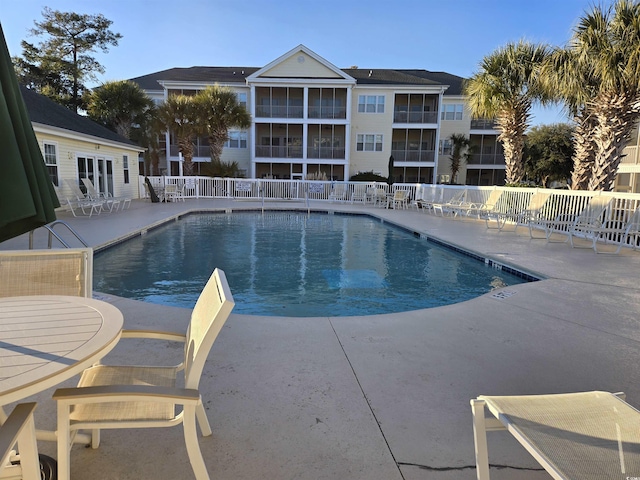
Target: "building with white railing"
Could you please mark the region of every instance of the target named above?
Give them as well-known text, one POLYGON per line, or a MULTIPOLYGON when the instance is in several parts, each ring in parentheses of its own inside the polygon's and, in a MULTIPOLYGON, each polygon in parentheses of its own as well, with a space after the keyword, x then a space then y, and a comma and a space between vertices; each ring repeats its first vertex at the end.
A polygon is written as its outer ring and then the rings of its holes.
MULTIPOLYGON (((450 180, 450 134, 459 133, 469 136, 477 152, 458 174, 457 183, 475 185, 502 185, 505 177, 504 155, 492 122, 471 121, 462 92, 463 78, 448 73, 414 69, 338 68, 301 44, 263 67, 205 67, 175 68, 131 79, 137 83, 158 103, 175 93, 192 94, 214 83, 231 88, 252 115, 252 125, 248 131, 231 131, 222 156, 222 161, 236 161, 247 178, 289 179, 324 178, 331 180, 347 180, 356 173, 372 171, 386 177, 390 156, 394 157, 393 177, 396 182, 419 183, 444 183, 450 180)), ((173 176, 181 174, 181 159, 175 139, 168 131, 165 140, 166 157, 161 161, 162 172, 173 176)), ((196 174, 200 171, 199 165, 210 160, 206 138, 196 140, 196 174)))

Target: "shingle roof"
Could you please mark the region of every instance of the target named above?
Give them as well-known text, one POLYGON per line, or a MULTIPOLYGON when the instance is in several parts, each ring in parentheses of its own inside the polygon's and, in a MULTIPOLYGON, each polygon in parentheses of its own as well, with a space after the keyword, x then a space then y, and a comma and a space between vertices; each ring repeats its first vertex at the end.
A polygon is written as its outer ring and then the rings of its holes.
POLYGON ((126 138, 98 124, 86 117, 81 116, 45 97, 21 85, 20 88, 29 115, 32 122, 51 126, 79 133, 93 136, 102 139, 129 145, 138 146, 137 144, 126 138))
POLYGON ((245 84, 245 78, 260 69, 256 67, 212 67, 196 66, 194 67, 181 68, 183 67, 169 69, 130 79, 132 81, 139 84, 142 89, 147 90, 160 90, 162 89, 158 82, 163 81, 205 82, 233 83, 238 82, 245 84))
MULTIPOLYGON (((445 91, 445 95, 460 95, 464 78, 443 72, 432 72, 424 70, 401 69, 403 70, 386 69, 346 68, 341 70, 356 79, 358 84, 401 85, 415 85, 426 86, 449 85, 449 89, 445 91)), ((137 83, 145 90, 161 90, 159 81, 218 83, 244 83, 246 78, 261 68, 257 67, 212 67, 197 66, 184 68, 173 68, 134 78, 130 80, 137 83)))

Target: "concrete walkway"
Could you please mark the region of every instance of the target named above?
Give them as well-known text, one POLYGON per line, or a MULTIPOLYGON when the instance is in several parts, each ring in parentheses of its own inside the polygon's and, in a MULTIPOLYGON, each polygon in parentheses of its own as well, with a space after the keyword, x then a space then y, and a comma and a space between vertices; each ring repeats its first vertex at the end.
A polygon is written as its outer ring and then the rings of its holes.
MULTIPOLYGON (((459 304, 398 314, 362 317, 306 318, 257 317, 232 314, 214 346, 200 386, 214 434, 199 440, 212 480, 277 479, 385 480, 472 479, 476 476, 469 400, 479 395, 530 394, 592 390, 625 391, 630 404, 640 407, 640 253, 624 249, 619 256, 597 255, 591 250, 572 249, 569 245, 530 239, 525 228, 517 233, 487 230, 483 222, 438 217, 420 212, 388 210, 318 202, 313 209, 362 211, 546 278, 541 281, 507 287, 505 296, 490 294, 459 304)), ((180 428, 159 430, 105 431, 98 451, 76 446, 72 453, 72 479, 193 479, 180 428)), ((261 208, 258 203, 211 200, 188 201, 161 205, 137 200, 126 212, 89 218, 58 217, 72 225, 94 248, 189 210, 261 208)), ((493 479, 550 478, 509 434, 489 433, 490 460, 493 479)), ((126 327, 149 327, 185 331, 190 310, 151 305, 105 295, 100 296, 123 310, 126 327)), ((105 362, 170 362, 180 357, 180 346, 122 340, 105 362)), ((36 416, 39 427, 55 428, 55 406, 49 391, 35 397, 41 403, 36 416)), ((26 236, 0 244, 0 249, 27 248, 26 236)), ((272 203, 269 208, 302 208, 301 204, 272 203)), ((55 457, 54 444, 41 443, 40 450, 55 457)), ((46 246, 44 234, 37 233, 36 246, 46 246)))

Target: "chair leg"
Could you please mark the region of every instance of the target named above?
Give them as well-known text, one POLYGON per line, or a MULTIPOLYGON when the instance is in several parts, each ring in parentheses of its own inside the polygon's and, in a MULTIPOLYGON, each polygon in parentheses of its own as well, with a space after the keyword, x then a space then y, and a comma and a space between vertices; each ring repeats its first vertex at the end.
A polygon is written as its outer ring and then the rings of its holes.
POLYGON ((71 446, 69 413, 70 405, 62 401, 58 401, 57 416, 57 442, 58 480, 70 480, 70 450, 71 446))
POLYGON ((208 436, 212 435, 212 431, 203 405, 201 401, 196 408, 196 416, 201 432, 203 436, 208 436))
POLYGON ((92 449, 97 449, 99 446, 101 437, 100 436, 100 429, 92 429, 91 432, 91 445, 92 449))
POLYGON ((189 459, 195 476, 196 480, 210 480, 199 445, 198 440, 196 426, 196 414, 197 406, 193 405, 184 405, 183 418, 183 423, 185 442, 189 459))
POLYGON ((485 420, 485 404, 484 400, 472 399, 471 404, 473 419, 474 442, 475 448, 476 464, 477 480, 490 480, 489 469, 488 454, 486 433, 485 420))

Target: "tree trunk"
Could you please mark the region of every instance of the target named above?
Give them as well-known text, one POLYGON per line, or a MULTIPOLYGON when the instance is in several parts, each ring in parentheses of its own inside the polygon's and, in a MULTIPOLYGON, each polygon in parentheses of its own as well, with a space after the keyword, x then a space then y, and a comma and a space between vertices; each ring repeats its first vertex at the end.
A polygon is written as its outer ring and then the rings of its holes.
POLYGON ((228 138, 228 130, 225 128, 212 128, 208 137, 209 144, 210 150, 210 157, 212 162, 220 161, 224 145, 228 138))
POLYGON ((594 104, 593 109, 597 124, 593 133, 593 137, 596 147, 592 174, 588 188, 593 191, 612 191, 619 164, 623 156, 623 150, 627 144, 636 121, 638 112, 633 109, 634 99, 630 99, 624 94, 603 94, 598 96, 594 104))
POLYGON ((584 109, 574 118, 576 125, 574 136, 574 147, 575 151, 573 163, 571 190, 584 190, 588 189, 589 184, 595 159, 595 145, 592 139, 592 133, 595 127, 595 119, 588 110, 584 109))
POLYGON ((525 177, 525 168, 522 160, 524 145, 524 133, 528 127, 528 113, 530 106, 527 102, 521 102, 512 109, 498 116, 497 121, 497 125, 501 131, 498 140, 503 144, 506 168, 506 183, 519 183, 523 181, 525 177))
POLYGON ((193 175, 194 168, 192 160, 193 159, 194 147, 191 137, 181 138, 178 140, 178 144, 183 156, 184 161, 183 166, 183 175, 188 176, 193 175))

